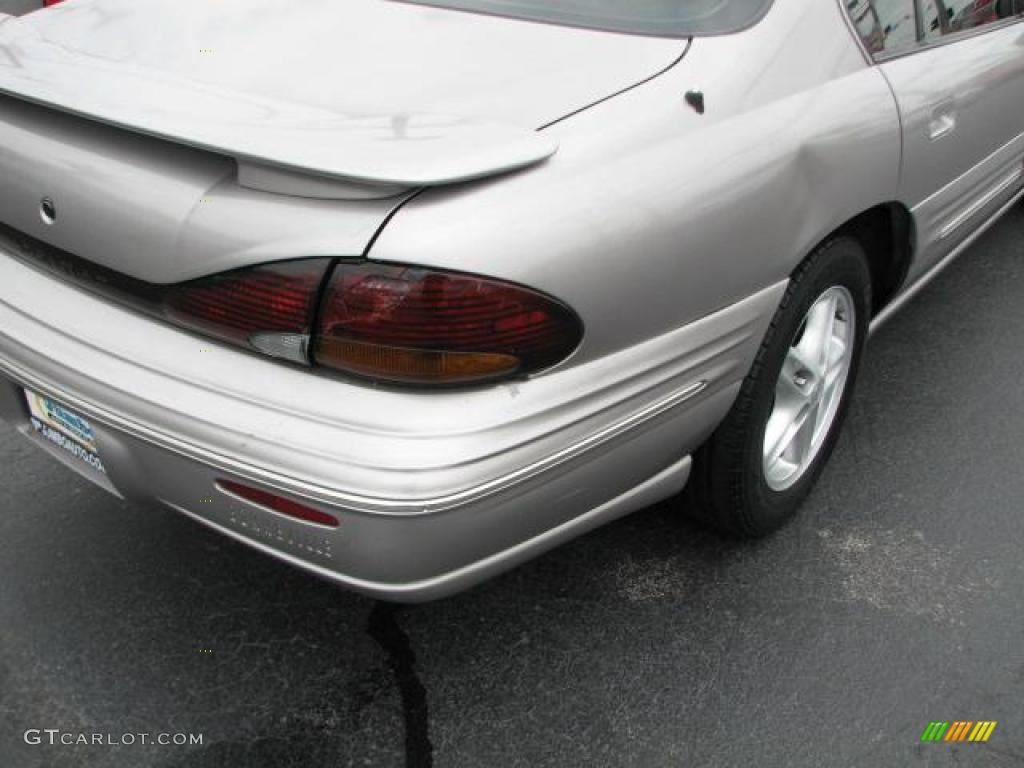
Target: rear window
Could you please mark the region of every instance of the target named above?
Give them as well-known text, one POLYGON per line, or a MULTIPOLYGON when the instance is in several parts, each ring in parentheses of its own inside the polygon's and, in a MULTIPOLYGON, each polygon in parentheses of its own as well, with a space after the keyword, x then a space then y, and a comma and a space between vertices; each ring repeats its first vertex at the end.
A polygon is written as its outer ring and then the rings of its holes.
POLYGON ((401 0, 415 4, 557 24, 626 33, 668 37, 685 37, 724 34, 741 30, 758 21, 770 7, 772 0, 401 0))

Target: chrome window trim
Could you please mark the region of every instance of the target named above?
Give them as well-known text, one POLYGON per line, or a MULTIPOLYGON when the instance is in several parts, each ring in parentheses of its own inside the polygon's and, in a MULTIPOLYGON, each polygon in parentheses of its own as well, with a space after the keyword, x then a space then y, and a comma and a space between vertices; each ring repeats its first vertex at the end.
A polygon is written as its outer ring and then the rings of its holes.
POLYGON ((847 4, 850 0, 836 0, 841 15, 857 46, 864 57, 866 62, 870 65, 876 63, 873 55, 868 49, 856 27, 855 23, 849 12, 849 8, 847 4))
POLYGON ((875 62, 879 64, 919 53, 936 48, 943 47, 1007 28, 1024 22, 1024 14, 1019 14, 1015 17, 1008 18, 996 23, 984 25, 929 41, 921 41, 915 46, 896 51, 883 53, 875 57, 875 62))

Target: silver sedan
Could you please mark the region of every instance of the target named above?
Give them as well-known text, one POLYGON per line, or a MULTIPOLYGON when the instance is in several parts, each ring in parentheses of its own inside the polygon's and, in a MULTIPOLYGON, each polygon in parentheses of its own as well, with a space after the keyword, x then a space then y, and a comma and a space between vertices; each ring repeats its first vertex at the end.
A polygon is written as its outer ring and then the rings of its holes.
POLYGON ((868 334, 1024 194, 1024 0, 417 0, 217 0, 72 0, 16 17, 0 15, 0 414, 55 458, 120 497, 163 503, 235 539, 353 589, 395 600, 424 600, 461 589, 613 519, 691 488, 680 505, 731 536, 765 536, 789 519, 809 492, 837 440, 868 334))

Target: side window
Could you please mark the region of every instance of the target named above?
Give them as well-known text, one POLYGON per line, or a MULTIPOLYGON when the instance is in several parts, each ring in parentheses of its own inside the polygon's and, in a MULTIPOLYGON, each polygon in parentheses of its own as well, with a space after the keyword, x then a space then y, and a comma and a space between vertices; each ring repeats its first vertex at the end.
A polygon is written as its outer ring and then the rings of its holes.
POLYGON ((847 6, 855 27, 866 48, 873 54, 889 53, 913 46, 917 41, 917 33, 914 0, 847 0, 847 6))
POLYGON ((924 38, 927 41, 934 40, 944 35, 954 34, 978 28, 1018 14, 1022 11, 1020 0, 921 0, 924 38))
POLYGON ((935 0, 920 0, 924 36, 924 40, 933 40, 949 33, 949 24, 950 14, 948 8, 935 0))

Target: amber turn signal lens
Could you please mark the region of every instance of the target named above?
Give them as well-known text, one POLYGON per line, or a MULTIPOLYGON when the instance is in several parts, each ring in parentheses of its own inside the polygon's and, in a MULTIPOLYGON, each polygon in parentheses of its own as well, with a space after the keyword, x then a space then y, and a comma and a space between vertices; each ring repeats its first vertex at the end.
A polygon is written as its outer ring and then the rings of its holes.
POLYGON ((336 262, 326 257, 258 265, 159 289, 158 311, 176 325, 281 359, 307 365, 311 363, 378 382, 414 386, 470 385, 529 375, 565 360, 580 343, 583 328, 576 314, 563 303, 529 288, 479 276, 400 265, 336 262))
POLYGON ((335 268, 322 303, 313 347, 316 364, 383 382, 413 385, 466 385, 533 373, 562 361, 579 345, 583 330, 577 316, 562 303, 530 289, 482 277, 407 266, 341 263, 335 268))
POLYGON ((327 337, 317 344, 317 358, 320 363, 363 376, 428 384, 451 381, 467 382, 490 379, 514 373, 521 363, 518 358, 506 354, 407 349, 327 337))

